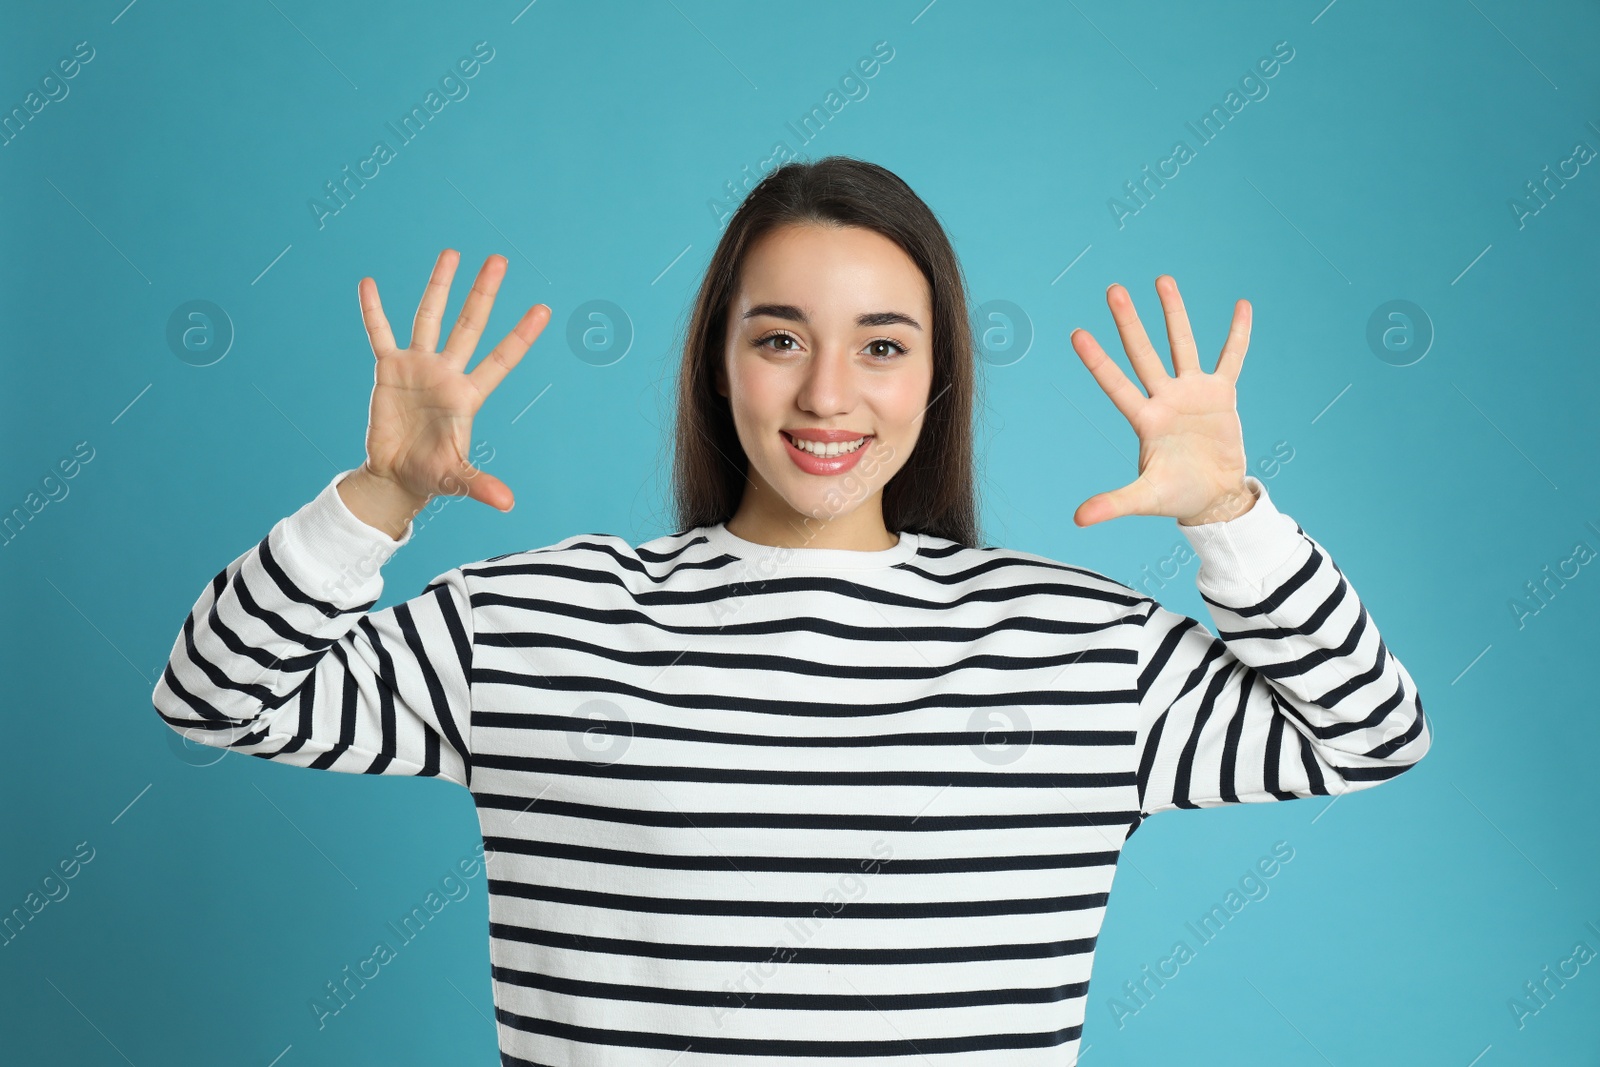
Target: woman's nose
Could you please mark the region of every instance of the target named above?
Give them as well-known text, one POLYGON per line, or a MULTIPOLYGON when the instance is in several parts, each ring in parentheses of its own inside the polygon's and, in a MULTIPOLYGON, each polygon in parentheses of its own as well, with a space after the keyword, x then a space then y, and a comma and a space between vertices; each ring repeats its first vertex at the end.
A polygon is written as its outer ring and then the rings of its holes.
POLYGON ((810 362, 801 390, 799 401, 802 407, 818 414, 827 414, 849 409, 849 396, 853 388, 851 376, 852 370, 847 352, 824 349, 810 362))

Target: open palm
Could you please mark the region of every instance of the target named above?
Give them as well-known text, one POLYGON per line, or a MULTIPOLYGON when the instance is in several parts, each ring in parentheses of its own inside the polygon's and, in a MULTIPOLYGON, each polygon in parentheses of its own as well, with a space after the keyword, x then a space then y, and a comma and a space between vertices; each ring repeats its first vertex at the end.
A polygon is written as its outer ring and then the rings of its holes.
POLYGON ((1138 478, 1121 488, 1089 497, 1076 510, 1073 520, 1081 527, 1130 514, 1172 516, 1185 526, 1227 520, 1248 510, 1255 498, 1245 483, 1246 459, 1236 404, 1236 383, 1249 340, 1252 307, 1243 299, 1236 303, 1229 334, 1213 373, 1204 373, 1175 279, 1166 274, 1156 279, 1171 348, 1174 375, 1167 375, 1163 359, 1151 344, 1125 287, 1112 285, 1106 295, 1125 351, 1145 391, 1133 384, 1086 330, 1076 329, 1071 336, 1073 347, 1103 390, 1136 431, 1139 441, 1138 478))
POLYGON ((422 500, 435 495, 464 495, 507 511, 513 505, 513 492, 499 479, 474 467, 468 460, 473 418, 488 396, 518 362, 548 322, 551 309, 541 304, 529 309, 510 333, 469 373, 465 369, 480 338, 508 264, 503 256, 491 255, 479 273, 442 351, 434 351, 459 255, 448 248, 439 257, 415 316, 409 346, 398 348, 383 311, 374 279, 364 277, 359 288, 363 317, 376 361, 367 437, 367 468, 422 500))

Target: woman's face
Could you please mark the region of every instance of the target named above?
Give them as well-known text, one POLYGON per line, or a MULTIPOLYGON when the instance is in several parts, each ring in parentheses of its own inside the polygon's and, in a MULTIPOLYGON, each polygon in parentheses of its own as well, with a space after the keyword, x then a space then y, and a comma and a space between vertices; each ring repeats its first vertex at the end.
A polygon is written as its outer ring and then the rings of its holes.
POLYGON ((882 535, 881 489, 906 462, 918 438, 932 383, 931 294, 922 272, 896 243, 864 228, 806 224, 780 227, 768 232, 746 252, 739 289, 729 307, 725 362, 717 374, 718 393, 729 398, 735 428, 750 464, 749 485, 739 511, 758 510, 768 522, 793 520, 781 507, 825 521, 841 518, 871 499, 874 510, 862 513, 863 531, 874 522, 882 535))

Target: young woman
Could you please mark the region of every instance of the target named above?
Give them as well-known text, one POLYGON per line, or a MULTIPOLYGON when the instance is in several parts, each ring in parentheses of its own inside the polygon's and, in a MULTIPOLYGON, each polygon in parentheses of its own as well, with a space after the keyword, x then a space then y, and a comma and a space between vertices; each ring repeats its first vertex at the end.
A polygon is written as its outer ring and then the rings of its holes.
POLYGON ((193 607, 153 696, 164 721, 197 741, 307 768, 444 777, 471 790, 486 847, 496 1023, 503 1064, 887 1064, 957 1054, 950 1062, 1062 1065, 1077 1057, 1093 953, 1123 842, 1148 815, 1168 810, 1341 794, 1381 784, 1420 760, 1431 740, 1414 685, 1333 560, 1249 478, 1234 398, 1251 316, 1241 299, 1215 371, 1203 371, 1174 280, 1157 278, 1175 372, 1169 376, 1119 285, 1106 296, 1142 392, 1082 329, 1072 346, 1140 438, 1138 478, 1077 508, 1080 526, 1134 514, 1172 516, 1199 555, 1198 585, 1221 636, 1094 571, 978 542, 972 459, 973 346, 960 267, 934 214, 898 177, 870 163, 835 157, 772 171, 730 219, 697 296, 680 373, 674 484, 680 531, 639 545, 595 532, 446 570, 413 599, 377 612, 381 564, 411 537, 410 520, 438 493, 511 509, 511 489, 467 461, 473 415, 543 331, 551 309, 537 304, 472 371, 467 370, 507 264, 488 258, 441 352, 435 349, 457 255, 440 255, 405 348, 398 348, 370 278, 358 287, 376 364, 364 465, 341 475, 213 578, 193 607))

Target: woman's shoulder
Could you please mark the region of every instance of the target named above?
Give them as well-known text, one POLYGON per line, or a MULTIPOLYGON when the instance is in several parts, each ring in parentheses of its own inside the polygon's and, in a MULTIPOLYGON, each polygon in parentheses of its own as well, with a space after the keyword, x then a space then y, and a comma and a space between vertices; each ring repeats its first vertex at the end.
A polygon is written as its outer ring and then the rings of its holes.
POLYGON ((918 566, 936 580, 969 583, 983 587, 1082 597, 1130 606, 1138 605, 1148 599, 1128 586, 1090 568, 1061 561, 1042 554, 1004 546, 970 546, 925 533, 919 535, 918 553, 907 565, 918 566))
POLYGON ((460 568, 464 573, 482 578, 498 575, 548 573, 560 568, 622 572, 646 572, 668 565, 706 539, 693 530, 659 536, 636 545, 620 535, 601 532, 589 532, 573 534, 546 545, 504 553, 465 564, 460 568))

